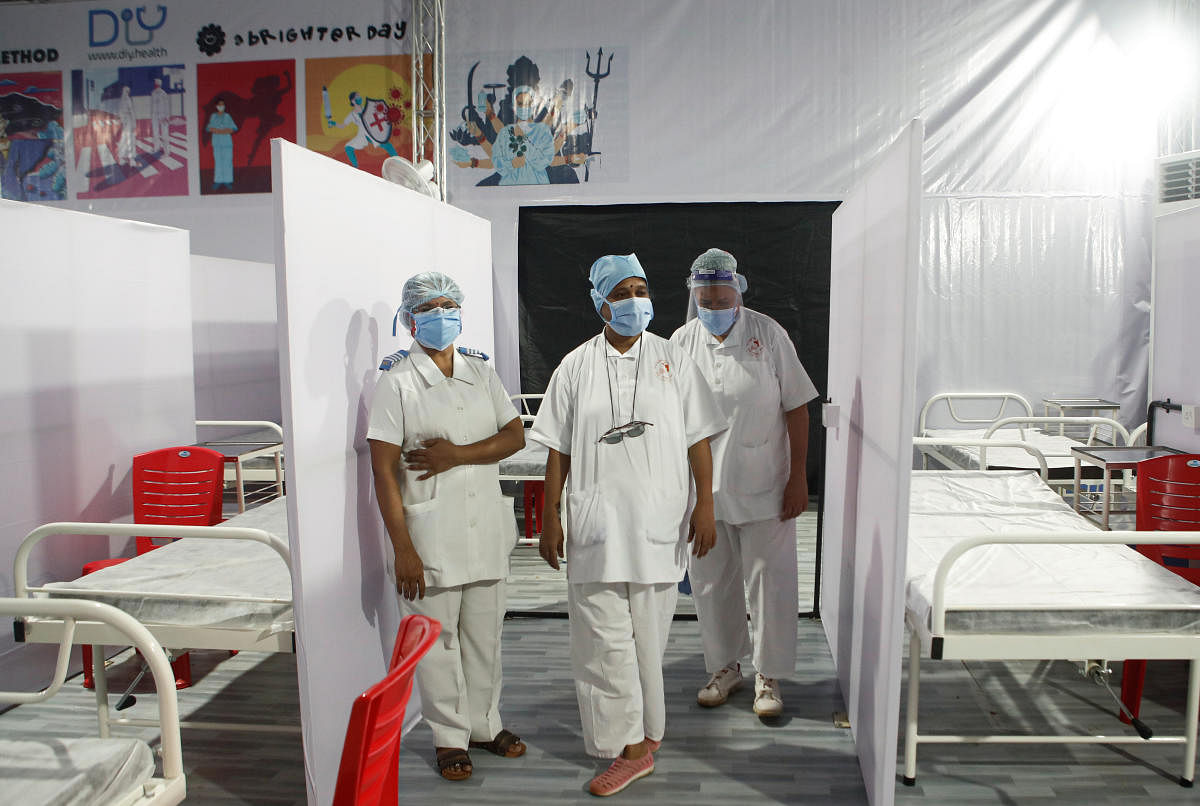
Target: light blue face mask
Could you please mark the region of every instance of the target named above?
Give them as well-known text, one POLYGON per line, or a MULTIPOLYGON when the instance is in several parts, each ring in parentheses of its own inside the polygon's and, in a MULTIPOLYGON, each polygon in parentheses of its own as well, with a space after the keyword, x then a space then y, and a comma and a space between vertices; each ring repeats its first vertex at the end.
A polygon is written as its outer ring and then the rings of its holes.
POLYGON ((654 316, 652 301, 646 297, 633 297, 623 300, 607 303, 610 309, 611 317, 608 323, 616 333, 626 337, 631 337, 642 333, 654 316))
POLYGON ((718 336, 726 334, 732 327, 736 321, 741 306, 724 309, 710 309, 697 306, 696 313, 703 326, 713 335, 718 336))
POLYGON ((417 341, 424 346, 434 350, 439 351, 449 347, 460 334, 462 329, 460 308, 450 309, 436 308, 431 310, 413 314, 413 320, 416 326, 414 335, 417 341))

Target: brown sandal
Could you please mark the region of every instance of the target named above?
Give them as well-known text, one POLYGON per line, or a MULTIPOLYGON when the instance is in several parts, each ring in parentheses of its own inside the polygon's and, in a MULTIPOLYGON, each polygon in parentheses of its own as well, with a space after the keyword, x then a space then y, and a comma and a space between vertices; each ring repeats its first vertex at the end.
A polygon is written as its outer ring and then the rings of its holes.
POLYGON ((470 741, 469 746, 473 748, 482 748, 498 756, 506 758, 516 758, 525 754, 527 748, 520 738, 506 729, 502 729, 491 741, 470 741))
POLYGON ((472 773, 472 765, 469 755, 465 749, 457 748, 436 748, 436 760, 439 772, 444 779, 451 781, 462 781, 470 777, 472 773))

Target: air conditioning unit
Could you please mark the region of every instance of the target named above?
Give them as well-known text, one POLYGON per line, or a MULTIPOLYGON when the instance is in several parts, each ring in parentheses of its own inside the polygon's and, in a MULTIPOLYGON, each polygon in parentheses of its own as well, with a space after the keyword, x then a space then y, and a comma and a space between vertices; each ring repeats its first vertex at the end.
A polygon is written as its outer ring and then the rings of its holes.
POLYGON ((1179 154, 1165 156, 1157 159, 1157 182, 1156 215, 1161 215, 1178 210, 1200 205, 1200 149, 1179 154))

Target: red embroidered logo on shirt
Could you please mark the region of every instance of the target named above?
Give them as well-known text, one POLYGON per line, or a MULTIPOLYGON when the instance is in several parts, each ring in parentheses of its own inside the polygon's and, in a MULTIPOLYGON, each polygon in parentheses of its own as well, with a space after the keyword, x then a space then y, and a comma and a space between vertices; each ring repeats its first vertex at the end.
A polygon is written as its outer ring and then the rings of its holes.
POLYGON ((661 360, 656 363, 655 371, 657 376, 662 380, 665 381, 671 380, 672 370, 669 362, 665 360, 661 360))
POLYGON ((756 338, 751 338, 747 343, 747 350, 750 354, 752 356, 756 358, 762 355, 763 350, 763 346, 760 340, 756 338))

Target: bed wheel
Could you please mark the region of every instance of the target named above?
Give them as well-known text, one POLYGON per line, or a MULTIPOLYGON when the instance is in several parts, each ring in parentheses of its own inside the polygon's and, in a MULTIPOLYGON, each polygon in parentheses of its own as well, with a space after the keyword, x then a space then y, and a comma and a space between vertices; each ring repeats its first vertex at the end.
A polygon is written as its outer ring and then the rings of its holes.
POLYGON ((1180 777, 1179 782, 1180 785, 1185 788, 1192 788, 1194 784, 1193 780, 1180 777))
MULTIPOLYGON (((904 776, 902 779, 904 785, 910 787, 915 786, 915 778, 904 776)), ((1190 782, 1189 784, 1185 784, 1186 786, 1190 786, 1190 782)))

